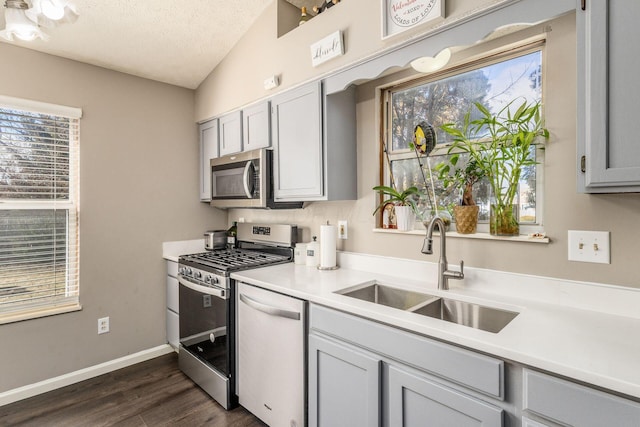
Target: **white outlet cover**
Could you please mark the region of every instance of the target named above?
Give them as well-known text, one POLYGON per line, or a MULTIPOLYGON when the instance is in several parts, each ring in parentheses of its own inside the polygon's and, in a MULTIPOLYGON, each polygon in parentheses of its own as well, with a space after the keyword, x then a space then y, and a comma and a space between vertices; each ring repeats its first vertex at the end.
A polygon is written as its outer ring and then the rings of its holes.
POLYGON ((595 263, 610 264, 610 232, 604 231, 584 231, 568 230, 568 260, 573 261, 595 263))
POLYGON ((105 317, 103 318, 99 318, 98 321, 98 334, 102 334, 107 333, 110 331, 109 322, 109 317, 105 317))
POLYGON ((338 221, 338 238, 341 239, 347 239, 348 237, 348 224, 346 220, 342 220, 338 221))

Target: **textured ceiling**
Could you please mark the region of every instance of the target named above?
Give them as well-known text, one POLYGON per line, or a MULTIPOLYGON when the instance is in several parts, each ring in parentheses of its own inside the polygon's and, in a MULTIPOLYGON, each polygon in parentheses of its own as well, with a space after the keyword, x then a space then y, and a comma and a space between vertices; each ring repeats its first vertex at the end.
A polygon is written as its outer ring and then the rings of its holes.
MULTIPOLYGON (((49 41, 12 42, 16 45, 147 78, 193 89, 197 87, 224 57, 255 20, 273 0, 191 0, 187 1, 165 0, 75 0, 80 16, 74 24, 65 24, 47 31, 51 37, 49 41)), ((0 12, 0 28, 4 28, 4 14, 0 12)))

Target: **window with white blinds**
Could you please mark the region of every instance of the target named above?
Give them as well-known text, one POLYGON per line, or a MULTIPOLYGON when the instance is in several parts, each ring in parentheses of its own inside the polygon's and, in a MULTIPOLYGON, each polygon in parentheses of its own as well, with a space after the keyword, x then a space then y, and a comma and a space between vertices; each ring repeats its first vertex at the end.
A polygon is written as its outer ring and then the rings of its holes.
POLYGON ((0 323, 8 322, 79 309, 79 241, 78 230, 79 126, 80 110, 0 96, 0 323))

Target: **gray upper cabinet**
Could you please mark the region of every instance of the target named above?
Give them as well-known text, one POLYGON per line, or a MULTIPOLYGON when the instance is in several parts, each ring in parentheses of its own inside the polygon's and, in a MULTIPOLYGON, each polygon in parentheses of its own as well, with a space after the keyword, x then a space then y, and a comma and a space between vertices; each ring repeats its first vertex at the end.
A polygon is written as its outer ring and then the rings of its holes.
POLYGON ((271 103, 271 121, 272 141, 274 149, 274 194, 276 201, 352 200, 357 198, 356 181, 356 136, 355 91, 354 87, 327 96, 323 95, 321 82, 313 82, 275 96, 271 103))
POLYGON ((238 153, 243 150, 242 129, 242 111, 234 111, 236 112, 229 113, 219 118, 219 152, 221 156, 238 153))
POLYGON ((274 197, 276 201, 288 201, 315 200, 323 196, 323 171, 321 97, 321 87, 319 82, 314 82, 278 95, 272 99, 272 112, 271 117, 274 152, 274 197))
POLYGON ((200 200, 207 202, 211 201, 211 184, 210 159, 215 158, 219 156, 218 147, 218 119, 214 119, 201 124, 199 125, 200 140, 200 200))
POLYGON ((640 34, 637 18, 640 14, 640 2, 618 0, 600 1, 586 1, 586 9, 582 9, 579 0, 576 11, 577 33, 578 125, 577 129, 578 145, 578 191, 591 193, 640 192, 640 143, 636 140, 640 134, 640 120, 636 117, 637 103, 640 98, 640 90, 634 70, 640 69, 640 45, 636 42, 640 34))
POLYGON ((243 109, 242 113, 243 131, 243 151, 246 151, 269 147, 271 145, 270 122, 270 104, 268 100, 243 109))

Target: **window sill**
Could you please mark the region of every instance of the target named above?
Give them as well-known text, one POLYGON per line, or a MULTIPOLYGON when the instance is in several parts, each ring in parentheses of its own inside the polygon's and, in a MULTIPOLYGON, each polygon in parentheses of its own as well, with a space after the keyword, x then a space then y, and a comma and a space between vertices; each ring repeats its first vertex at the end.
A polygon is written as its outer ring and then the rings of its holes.
MULTIPOLYGON (((452 231, 448 231, 446 234, 447 238, 477 239, 482 240, 507 241, 514 242, 537 243, 547 244, 551 242, 549 237, 530 237, 527 235, 522 235, 510 237, 502 236, 494 236, 487 233, 478 232, 474 234, 462 234, 452 231)), ((395 229, 374 228, 373 233, 383 233, 399 235, 415 235, 425 237, 425 230, 400 231, 395 229)))
POLYGON ((24 311, 2 315, 0 317, 0 324, 7 324, 21 321, 34 319, 82 310, 81 304, 70 304, 61 306, 48 308, 36 309, 28 311, 24 311))

